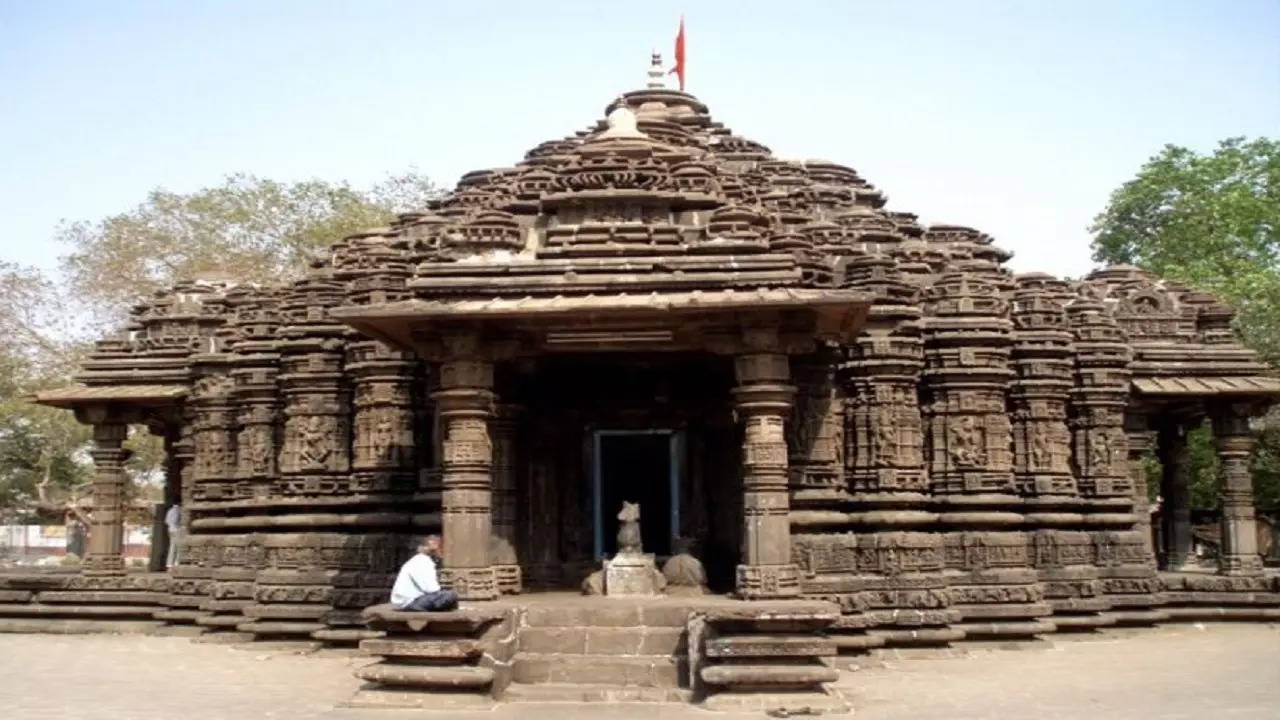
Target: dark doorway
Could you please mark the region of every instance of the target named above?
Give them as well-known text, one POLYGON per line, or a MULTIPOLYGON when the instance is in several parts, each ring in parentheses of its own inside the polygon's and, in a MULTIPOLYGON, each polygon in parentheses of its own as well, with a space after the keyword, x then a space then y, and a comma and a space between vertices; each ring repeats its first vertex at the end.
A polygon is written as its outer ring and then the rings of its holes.
POLYGON ((640 525, 644 552, 668 556, 671 552, 671 540, 679 526, 678 516, 679 462, 680 434, 670 430, 603 430, 595 432, 594 483, 596 529, 595 536, 596 556, 611 556, 616 553, 619 522, 616 517, 624 501, 640 503, 641 511, 640 525))

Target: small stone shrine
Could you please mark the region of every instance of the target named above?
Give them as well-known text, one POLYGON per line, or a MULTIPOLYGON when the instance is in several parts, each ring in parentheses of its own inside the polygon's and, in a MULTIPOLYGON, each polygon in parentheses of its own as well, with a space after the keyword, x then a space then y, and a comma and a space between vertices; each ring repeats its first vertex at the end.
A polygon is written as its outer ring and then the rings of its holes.
POLYGON ((338 242, 297 280, 267 287, 212 279, 185 281, 137 306, 126 332, 99 341, 73 386, 40 394, 37 402, 70 409, 94 430, 93 517, 80 573, 0 573, 0 628, 38 630, 46 623, 122 623, 242 639, 365 644, 387 660, 363 673, 392 702, 413 706, 414 692, 465 694, 467 702, 540 698, 702 700, 715 707, 841 707, 829 693, 834 653, 979 640, 1029 640, 1060 632, 1195 619, 1273 620, 1280 617, 1280 584, 1258 555, 1248 461, 1253 441, 1249 423, 1280 395, 1280 381, 1231 332, 1232 311, 1215 298, 1132 267, 1105 267, 1078 281, 1007 270, 1009 254, 976 228, 922 224, 849 167, 826 160, 784 160, 715 119, 699 99, 654 81, 607 104, 604 120, 535 147, 512 166, 466 173, 452 192, 421 210, 338 242), (181 562, 164 575, 127 575, 120 552, 124 440, 131 424, 163 436, 167 453, 166 497, 184 507, 181 562), (1196 566, 1192 557, 1185 432, 1210 421, 1222 467, 1222 551, 1215 567, 1196 566), (415 535, 444 533, 442 581, 464 600, 458 613, 428 621, 365 608, 383 603, 415 535), (678 553, 673 537, 693 539, 709 595, 676 598, 653 589, 654 564, 678 553), (1163 525, 1151 528, 1143 457, 1162 461, 1163 525), (605 598, 570 594, 609 557, 605 598), (644 507, 644 524, 613 514, 624 500, 644 507))

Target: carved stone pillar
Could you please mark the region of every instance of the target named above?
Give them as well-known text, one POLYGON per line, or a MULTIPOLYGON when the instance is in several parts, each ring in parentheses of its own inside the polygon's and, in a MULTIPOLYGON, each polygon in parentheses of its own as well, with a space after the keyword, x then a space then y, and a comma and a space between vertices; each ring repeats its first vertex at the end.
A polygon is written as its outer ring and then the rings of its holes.
POLYGON ((96 466, 92 486, 93 512, 84 565, 84 574, 99 575, 123 575, 125 571, 123 558, 124 516, 123 496, 124 478, 124 463, 133 453, 121 446, 127 435, 127 424, 103 421, 93 425, 94 446, 90 453, 96 466))
POLYGON ((784 427, 796 389, 789 384, 789 358, 784 354, 773 352, 755 352, 738 356, 734 361, 738 386, 733 391, 735 410, 744 427, 743 452, 744 525, 742 562, 737 568, 737 592, 748 599, 794 596, 800 591, 797 567, 791 563, 787 459, 788 455, 784 427))
POLYGON ((1263 568, 1257 544, 1255 508, 1249 464, 1249 460, 1255 441, 1248 424, 1248 413, 1240 406, 1228 405, 1214 410, 1212 418, 1215 437, 1222 472, 1220 493, 1221 505, 1221 544, 1219 556, 1219 572, 1228 575, 1260 575, 1263 568))
POLYGON ((1156 449, 1157 437, 1155 431, 1149 429, 1146 416, 1130 413, 1125 416, 1125 429, 1127 440, 1129 469, 1133 490, 1134 510, 1137 529, 1142 533, 1149 564, 1155 565, 1155 549, 1152 536, 1149 495, 1144 457, 1156 449))
MULTIPOLYGON (((489 361, 458 353, 439 364, 439 388, 433 395, 443 435, 442 474, 442 519, 444 542, 444 567, 441 573, 442 583, 452 587, 463 599, 492 599, 498 595, 497 579, 489 558, 489 547, 492 530, 491 508, 493 447, 488 425, 494 413, 493 366, 489 361)), ((473 340, 459 345, 475 345, 473 340)))
POLYGON ((1161 428, 1158 436, 1160 460, 1163 468, 1162 488, 1165 547, 1164 570, 1178 570, 1190 564, 1194 559, 1190 513, 1190 493, 1189 460, 1185 429, 1179 425, 1170 424, 1161 428))
POLYGON ((500 405, 491 423, 493 451, 492 479, 492 532, 490 558, 502 593, 514 594, 522 591, 521 567, 516 552, 516 508, 517 430, 521 407, 513 405, 500 405))

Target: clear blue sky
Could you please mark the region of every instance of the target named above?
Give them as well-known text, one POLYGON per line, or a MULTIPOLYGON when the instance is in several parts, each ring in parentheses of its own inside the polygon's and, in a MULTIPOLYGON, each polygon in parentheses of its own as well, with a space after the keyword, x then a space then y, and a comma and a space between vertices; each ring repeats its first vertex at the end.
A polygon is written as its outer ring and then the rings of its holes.
POLYGON ((687 15, 689 86, 721 121, 788 158, 825 158, 850 165, 888 194, 891 208, 918 212, 926 221, 974 224, 1016 253, 1013 268, 1077 275, 1090 269, 1087 225, 1111 192, 1166 142, 1206 149, 1229 135, 1280 135, 1280 4, 1274 1, 948 2, 711 2, 644 0, 637 2, 319 2, 0 2, 0 125, 5 169, 0 173, 1 259, 52 268, 65 250, 50 239, 59 219, 96 219, 134 206, 156 185, 183 192, 217 183, 224 174, 246 172, 283 180, 317 177, 364 185, 413 166, 449 186, 468 169, 513 164, 532 145, 590 124, 617 93, 642 86, 651 47, 669 54, 680 12, 687 15))

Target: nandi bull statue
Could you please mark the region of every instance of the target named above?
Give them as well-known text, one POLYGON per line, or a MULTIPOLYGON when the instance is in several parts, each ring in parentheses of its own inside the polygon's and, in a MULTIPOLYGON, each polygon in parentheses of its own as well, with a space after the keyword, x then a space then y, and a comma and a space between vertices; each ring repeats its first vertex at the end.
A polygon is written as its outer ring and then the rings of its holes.
POLYGON ((620 523, 616 538, 618 551, 614 558, 604 561, 604 569, 591 574, 582 584, 583 594, 602 594, 610 596, 656 595, 662 591, 667 583, 664 577, 657 569, 653 554, 643 554, 639 504, 625 501, 616 517, 620 523))
POLYGON ((621 511, 616 515, 620 523, 617 539, 618 554, 642 554, 642 537, 639 523, 640 517, 640 504, 623 501, 621 511))

